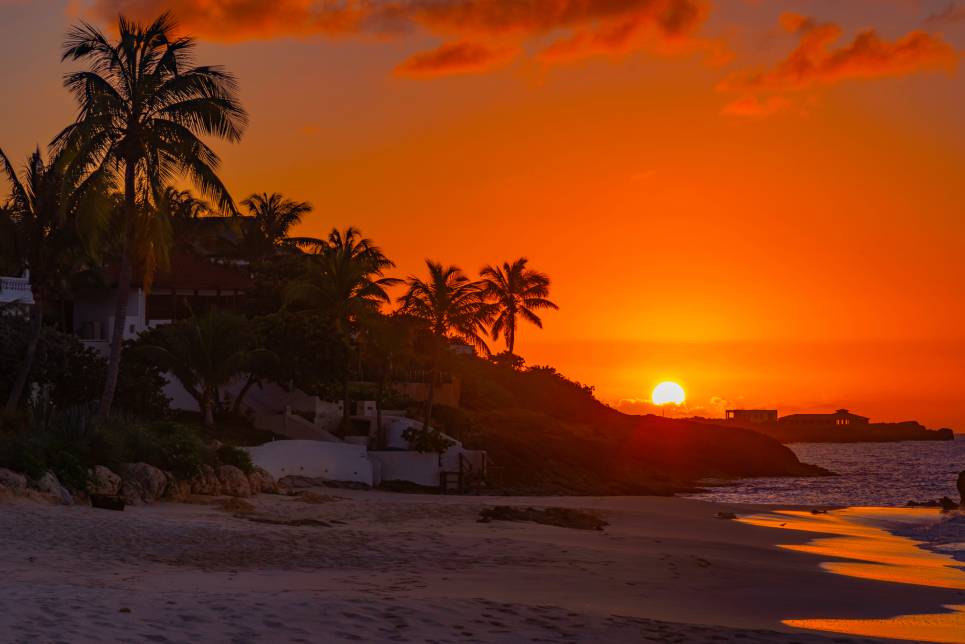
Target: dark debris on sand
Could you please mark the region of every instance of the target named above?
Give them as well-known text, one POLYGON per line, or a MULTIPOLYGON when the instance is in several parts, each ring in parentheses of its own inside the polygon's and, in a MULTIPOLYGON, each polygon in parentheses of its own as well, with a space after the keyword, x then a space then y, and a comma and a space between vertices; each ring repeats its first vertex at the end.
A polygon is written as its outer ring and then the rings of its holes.
POLYGON ((480 522, 503 521, 532 522, 546 525, 585 530, 601 530, 609 524, 596 515, 585 511, 563 508, 553 507, 541 509, 532 507, 526 508, 507 506, 497 506, 489 508, 484 508, 480 513, 480 522))

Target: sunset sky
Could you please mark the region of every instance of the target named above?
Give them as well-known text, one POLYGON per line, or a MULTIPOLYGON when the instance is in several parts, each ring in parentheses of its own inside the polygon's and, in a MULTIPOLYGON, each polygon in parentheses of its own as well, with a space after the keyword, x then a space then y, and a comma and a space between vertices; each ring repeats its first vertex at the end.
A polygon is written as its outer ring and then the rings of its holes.
POLYGON ((596 386, 601 399, 631 411, 648 411, 642 401, 659 380, 677 380, 688 390, 688 413, 720 414, 725 407, 769 406, 787 412, 845 407, 883 421, 913 418, 965 432, 965 76, 965 1, 925 0, 269 0, 0 0, 0 146, 16 160, 49 141, 75 114, 61 81, 60 44, 67 25, 83 18, 105 25, 121 10, 142 18, 170 8, 201 41, 199 62, 225 65, 239 77, 252 124, 240 145, 216 144, 224 159, 223 175, 237 200, 254 191, 278 191, 316 206, 302 233, 321 235, 333 226, 357 225, 397 262, 400 276, 421 271, 425 256, 469 269, 523 255, 554 278, 553 297, 562 310, 545 314, 545 331, 523 330, 516 348, 531 363, 550 363, 573 378, 596 386))

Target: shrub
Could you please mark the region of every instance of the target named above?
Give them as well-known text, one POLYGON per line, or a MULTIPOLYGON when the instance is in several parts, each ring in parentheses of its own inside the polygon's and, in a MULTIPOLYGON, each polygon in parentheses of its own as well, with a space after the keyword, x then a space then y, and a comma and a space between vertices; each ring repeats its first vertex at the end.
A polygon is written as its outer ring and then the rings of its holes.
POLYGON ((216 457, 221 465, 230 465, 236 467, 245 473, 250 475, 254 470, 254 466, 248 452, 240 448, 229 445, 223 445, 217 449, 216 457))

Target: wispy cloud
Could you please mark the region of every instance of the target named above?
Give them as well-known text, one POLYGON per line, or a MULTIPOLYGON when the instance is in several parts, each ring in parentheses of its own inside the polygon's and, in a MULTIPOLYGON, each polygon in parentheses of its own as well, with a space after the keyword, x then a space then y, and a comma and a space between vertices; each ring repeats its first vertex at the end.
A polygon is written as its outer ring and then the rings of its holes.
POLYGON ((683 42, 694 36, 709 12, 709 0, 230 0, 74 0, 74 12, 99 20, 111 20, 119 13, 148 20, 163 11, 173 11, 185 29, 207 39, 225 41, 315 36, 343 37, 354 36, 394 37, 412 33, 431 34, 444 40, 439 48, 413 56, 399 67, 400 74, 410 70, 433 69, 436 76, 448 69, 455 73, 488 68, 515 56, 530 45, 544 63, 639 50, 651 42, 683 42))
POLYGON ((959 2, 951 2, 942 10, 936 13, 929 15, 925 20, 926 25, 937 27, 965 22, 965 3, 959 2))
POLYGON ((415 54, 396 67, 395 74, 399 76, 421 78, 459 74, 468 74, 485 72, 511 61, 517 53, 514 48, 500 47, 493 48, 488 46, 469 42, 452 42, 444 44, 435 50, 415 54))
POLYGON ((797 46, 785 59, 769 68, 739 71, 728 76, 717 86, 720 91, 744 94, 724 108, 723 113, 738 116, 761 116, 778 112, 791 106, 786 94, 855 79, 869 79, 904 76, 929 71, 953 71, 957 66, 960 54, 939 35, 919 30, 912 31, 894 40, 886 40, 874 28, 861 31, 848 42, 839 44, 845 32, 835 23, 823 23, 799 14, 787 13, 780 18, 785 30, 797 36, 797 46))

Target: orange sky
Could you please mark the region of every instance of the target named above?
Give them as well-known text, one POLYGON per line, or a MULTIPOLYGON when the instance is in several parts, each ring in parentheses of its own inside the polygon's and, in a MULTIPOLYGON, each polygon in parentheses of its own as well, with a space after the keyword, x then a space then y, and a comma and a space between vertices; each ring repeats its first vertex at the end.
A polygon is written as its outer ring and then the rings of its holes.
POLYGON ((199 59, 225 65, 239 75, 253 124, 240 146, 220 145, 226 181, 238 199, 253 191, 278 191, 316 205, 305 234, 354 223, 377 240, 398 263, 400 275, 418 271, 425 256, 474 269, 523 254, 552 277, 560 312, 547 314, 545 331, 522 331, 517 350, 531 362, 553 364, 572 377, 596 385, 602 399, 634 409, 660 379, 677 379, 688 389, 690 410, 709 413, 727 406, 776 406, 785 412, 846 406, 877 419, 918 418, 934 426, 965 427, 960 383, 965 382, 965 89, 959 68, 965 42, 965 3, 942 0, 605 0, 527 0, 509 5, 480 0, 405 0, 323 4, 315 0, 73 0, 0 0, 0 52, 5 99, 0 106, 0 145, 16 158, 48 139, 73 116, 72 106, 60 85, 59 43, 65 27, 79 15, 98 21, 119 9, 147 13, 170 6, 204 39, 199 59))

